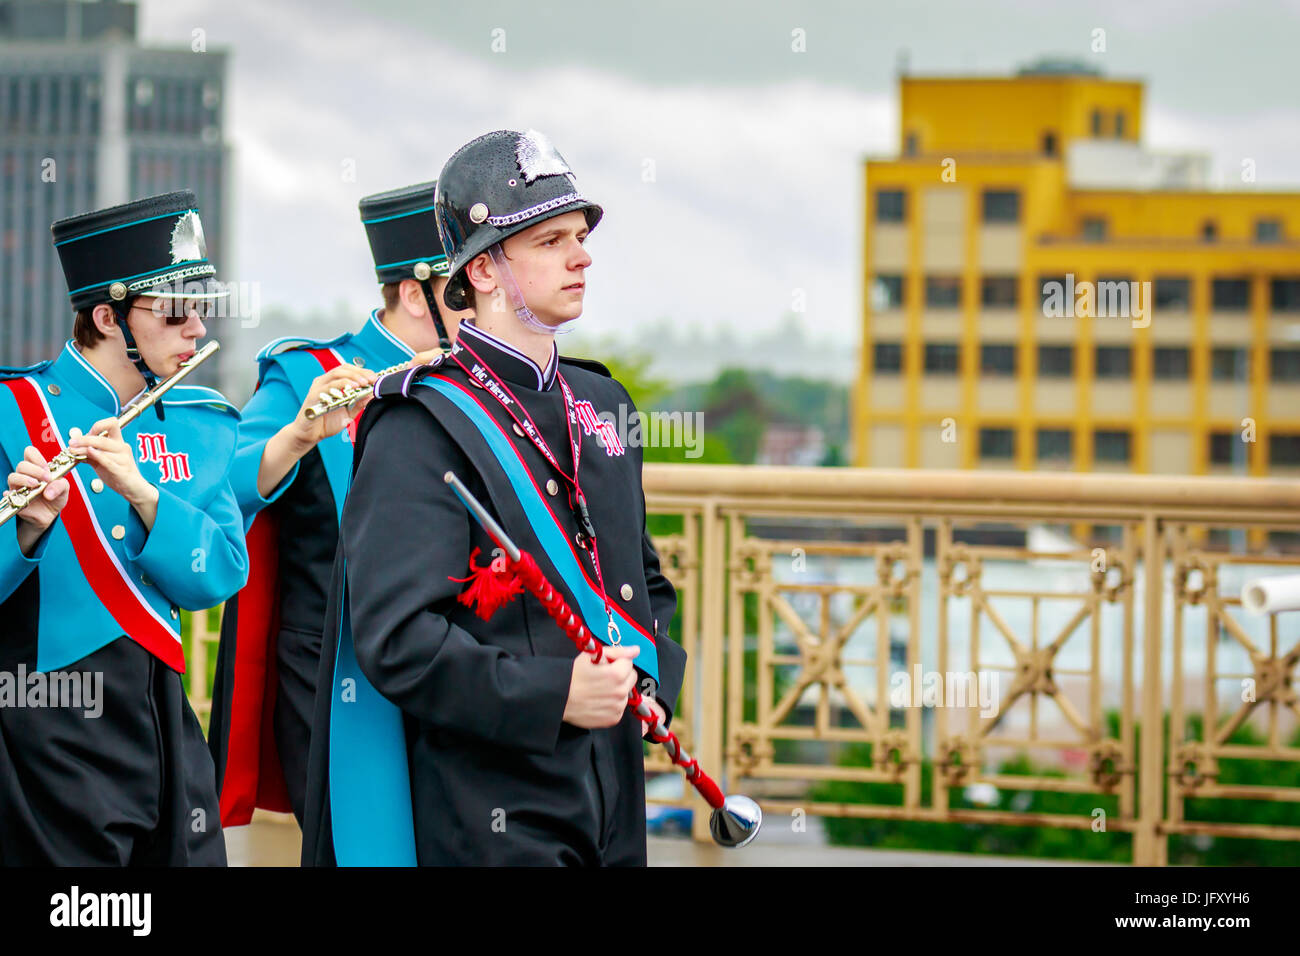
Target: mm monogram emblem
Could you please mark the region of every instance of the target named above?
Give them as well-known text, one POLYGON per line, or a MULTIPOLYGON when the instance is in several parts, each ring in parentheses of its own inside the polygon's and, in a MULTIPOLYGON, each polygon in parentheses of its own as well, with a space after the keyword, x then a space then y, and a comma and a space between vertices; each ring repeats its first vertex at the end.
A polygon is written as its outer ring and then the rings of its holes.
POLYGON ((160 482, 191 480, 192 476, 189 464, 189 453, 171 453, 167 450, 165 433, 141 433, 137 435, 139 446, 138 460, 142 462, 153 462, 158 464, 160 473, 160 482))
POLYGON ((625 449, 619 438, 617 430, 612 422, 600 418, 595 411, 590 401, 582 400, 575 403, 578 418, 586 435, 596 434, 608 456, 621 455, 625 454, 625 449))

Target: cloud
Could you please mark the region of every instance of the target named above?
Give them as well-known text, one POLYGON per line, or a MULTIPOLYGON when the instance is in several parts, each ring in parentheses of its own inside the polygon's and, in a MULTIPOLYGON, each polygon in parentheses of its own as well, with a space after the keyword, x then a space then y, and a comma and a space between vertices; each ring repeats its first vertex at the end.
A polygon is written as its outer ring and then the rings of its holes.
POLYGON ((537 128, 546 132, 571 163, 586 194, 604 205, 607 217, 592 239, 593 267, 584 325, 594 332, 613 332, 662 315, 685 325, 729 321, 737 327, 771 328, 790 309, 795 289, 803 289, 811 320, 849 341, 856 337, 859 312, 860 161, 864 153, 885 150, 894 138, 892 98, 841 89, 807 80, 755 87, 661 86, 576 66, 510 72, 415 33, 395 32, 376 19, 289 4, 203 12, 196 3, 156 13, 148 25, 151 37, 179 42, 201 18, 213 46, 231 45, 228 135, 235 147, 236 241, 240 278, 260 281, 267 305, 319 309, 346 298, 362 314, 376 296, 355 202, 366 193, 434 178, 446 156, 465 141, 492 128, 537 128), (355 182, 343 175, 353 162, 355 182))
POLYGON ((1222 115, 1189 114, 1157 108, 1148 111, 1143 135, 1146 143, 1153 149, 1196 152, 1210 155, 1214 171, 1212 183, 1226 189, 1243 189, 1280 190, 1300 188, 1300 128, 1293 111, 1272 109, 1222 115), (1253 186, 1241 182, 1242 159, 1254 159, 1256 180, 1253 186))

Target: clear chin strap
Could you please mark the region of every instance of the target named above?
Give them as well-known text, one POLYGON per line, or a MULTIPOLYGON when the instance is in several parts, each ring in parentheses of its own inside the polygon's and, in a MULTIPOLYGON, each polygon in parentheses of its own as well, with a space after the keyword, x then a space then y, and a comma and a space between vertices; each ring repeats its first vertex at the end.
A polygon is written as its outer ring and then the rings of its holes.
POLYGON ((539 320, 527 306, 499 243, 490 247, 488 251, 500 278, 505 291, 517 316, 523 325, 535 331, 546 334, 563 334, 574 330, 570 327, 576 319, 567 320, 559 325, 551 326, 539 320))

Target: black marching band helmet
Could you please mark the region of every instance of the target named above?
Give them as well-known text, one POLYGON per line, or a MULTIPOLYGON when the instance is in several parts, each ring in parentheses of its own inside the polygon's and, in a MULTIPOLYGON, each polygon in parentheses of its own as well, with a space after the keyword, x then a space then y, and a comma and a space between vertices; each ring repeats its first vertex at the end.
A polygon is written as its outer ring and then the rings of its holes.
POLYGON ((409 279, 419 282, 425 294, 441 347, 445 350, 450 348, 450 340, 433 292, 433 276, 448 276, 449 263, 438 233, 435 216, 436 180, 364 197, 359 201, 359 211, 372 253, 377 278, 380 283, 391 283, 409 279))
POLYGON ((466 268, 469 262, 498 243, 549 218, 579 210, 584 212, 589 230, 594 229, 603 214, 601 207, 580 195, 573 172, 545 135, 531 129, 524 133, 502 130, 486 134, 461 147, 445 164, 438 179, 436 213, 439 236, 450 261, 450 277, 443 299, 453 309, 468 308, 466 268))
MULTIPOLYGON (((141 296, 186 300, 214 300, 228 295, 228 290, 215 279, 216 270, 208 258, 207 247, 195 194, 187 189, 155 196, 53 222, 50 230, 60 259, 74 312, 107 302, 114 309, 126 344, 127 354, 151 388, 158 378, 141 357, 126 317, 135 299, 141 296)), ((162 418, 162 404, 154 405, 162 418)))

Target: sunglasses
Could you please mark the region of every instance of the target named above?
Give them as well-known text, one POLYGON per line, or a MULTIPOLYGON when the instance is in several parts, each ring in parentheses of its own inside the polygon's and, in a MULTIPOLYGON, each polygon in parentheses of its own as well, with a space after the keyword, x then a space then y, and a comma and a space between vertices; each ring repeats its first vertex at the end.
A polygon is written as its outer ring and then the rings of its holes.
POLYGON ((200 299, 184 299, 156 298, 151 306, 132 306, 163 318, 168 326, 181 326, 187 322, 191 314, 195 314, 200 320, 206 321, 213 315, 214 307, 210 300, 200 299))

